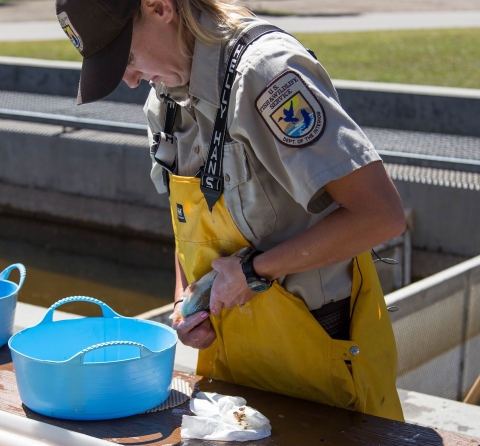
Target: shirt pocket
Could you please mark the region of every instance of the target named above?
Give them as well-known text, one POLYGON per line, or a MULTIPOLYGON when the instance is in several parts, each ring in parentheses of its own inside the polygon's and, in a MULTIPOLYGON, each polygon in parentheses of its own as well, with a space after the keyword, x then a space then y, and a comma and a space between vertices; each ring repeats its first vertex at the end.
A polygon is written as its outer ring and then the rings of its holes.
POLYGON ((272 205, 252 165, 249 160, 244 147, 242 143, 235 142, 230 144, 226 144, 224 148, 224 162, 223 160, 225 198, 227 206, 232 217, 237 226, 244 236, 250 241, 260 240, 274 231, 276 219, 276 214, 272 205))

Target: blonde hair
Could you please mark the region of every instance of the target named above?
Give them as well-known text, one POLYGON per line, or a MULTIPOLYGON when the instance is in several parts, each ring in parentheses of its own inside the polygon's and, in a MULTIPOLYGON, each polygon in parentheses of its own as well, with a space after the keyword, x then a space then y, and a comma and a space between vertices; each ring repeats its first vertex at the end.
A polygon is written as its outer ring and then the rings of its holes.
MULTIPOLYGON (((186 57, 192 57, 193 53, 194 45, 196 38, 207 44, 216 43, 228 38, 237 30, 245 26, 243 19, 245 17, 253 17, 255 14, 245 7, 238 4, 236 0, 174 0, 176 4, 176 11, 178 15, 178 36, 183 52, 186 57), (208 15, 215 25, 216 31, 210 30, 201 25, 200 18, 201 14, 208 15)), ((144 17, 142 5, 139 5, 139 9, 134 12, 133 17, 134 20, 140 20, 144 17)))
POLYGON ((223 40, 233 34, 235 30, 240 29, 245 25, 241 18, 255 16, 252 12, 245 7, 241 6, 234 0, 176 0, 177 6, 177 12, 179 16, 179 37, 186 47, 189 54, 193 54, 193 47, 189 49, 188 39, 188 33, 192 34, 195 39, 198 39, 205 43, 214 43, 223 40), (200 23, 200 14, 208 15, 215 24, 218 31, 214 32, 203 27, 200 23))

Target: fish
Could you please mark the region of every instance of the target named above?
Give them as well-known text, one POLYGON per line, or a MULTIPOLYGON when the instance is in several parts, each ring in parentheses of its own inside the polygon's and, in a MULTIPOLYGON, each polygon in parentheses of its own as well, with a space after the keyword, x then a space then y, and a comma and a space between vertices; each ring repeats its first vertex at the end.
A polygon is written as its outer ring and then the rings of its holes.
POLYGON ((217 271, 212 270, 196 282, 188 286, 183 292, 181 297, 183 301, 180 311, 183 317, 185 318, 194 314, 200 311, 209 311, 210 299, 210 295, 214 280, 217 275, 217 271))
MULTIPOLYGON (((217 271, 211 270, 196 282, 193 283, 186 288, 182 294, 181 298, 183 301, 180 311, 181 315, 185 318, 194 314, 200 311, 210 311, 210 294, 215 278, 217 275, 217 271)), ((243 258, 251 249, 246 247, 231 255, 243 258)))

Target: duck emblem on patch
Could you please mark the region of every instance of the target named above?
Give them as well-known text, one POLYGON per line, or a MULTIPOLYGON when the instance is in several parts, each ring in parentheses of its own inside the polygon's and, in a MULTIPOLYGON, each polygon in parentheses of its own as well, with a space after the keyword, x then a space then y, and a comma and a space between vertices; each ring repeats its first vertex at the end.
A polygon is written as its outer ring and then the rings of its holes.
POLYGON ((65 12, 61 12, 57 17, 60 24, 65 33, 72 43, 77 49, 81 53, 83 49, 83 42, 81 38, 74 28, 65 12))
POLYGON ((300 148, 310 145, 320 138, 325 128, 326 120, 324 109, 318 100, 298 74, 292 71, 287 71, 271 82, 256 100, 256 108, 270 130, 281 143, 287 146, 300 148))

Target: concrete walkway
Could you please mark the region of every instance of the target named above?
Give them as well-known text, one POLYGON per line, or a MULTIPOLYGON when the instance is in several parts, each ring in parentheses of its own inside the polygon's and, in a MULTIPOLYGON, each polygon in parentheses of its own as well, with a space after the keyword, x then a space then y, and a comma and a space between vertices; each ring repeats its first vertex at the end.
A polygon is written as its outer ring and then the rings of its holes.
POLYGON ((434 12, 443 11, 480 10, 480 0, 397 0, 393 1, 381 0, 344 0, 340 1, 336 0, 239 0, 240 3, 259 13, 262 11, 267 11, 271 13, 306 15, 321 15, 325 16, 344 15, 355 15, 368 13, 389 12, 412 12, 427 11, 434 12))
MULTIPOLYGON (((480 11, 450 11, 448 12, 425 12, 371 13, 355 16, 320 17, 316 16, 260 16, 288 32, 336 32, 386 30, 456 28, 480 28, 480 11)), ((0 41, 21 41, 66 39, 65 35, 56 21, 30 21, 28 22, 0 22, 0 41)))
MULTIPOLYGON (((394 1, 378 0, 321 0, 239 0, 239 2, 259 14, 263 11, 272 14, 312 16, 310 15, 331 16, 354 15, 376 13, 410 12, 469 11, 480 11, 480 0, 398 0, 394 1)), ((7 3, 0 4, 0 22, 43 20, 55 21, 55 2, 51 0, 7 0, 7 3)))
POLYGON ((68 39, 59 25, 57 21, 30 21, 28 22, 0 22, 0 41, 22 41, 55 40, 68 39))
POLYGON ((436 29, 445 28, 480 28, 480 11, 444 11, 442 12, 386 12, 370 13, 354 16, 332 16, 328 17, 312 16, 308 17, 288 16, 279 17, 269 16, 263 18, 288 32, 342 32, 388 30, 436 29))

